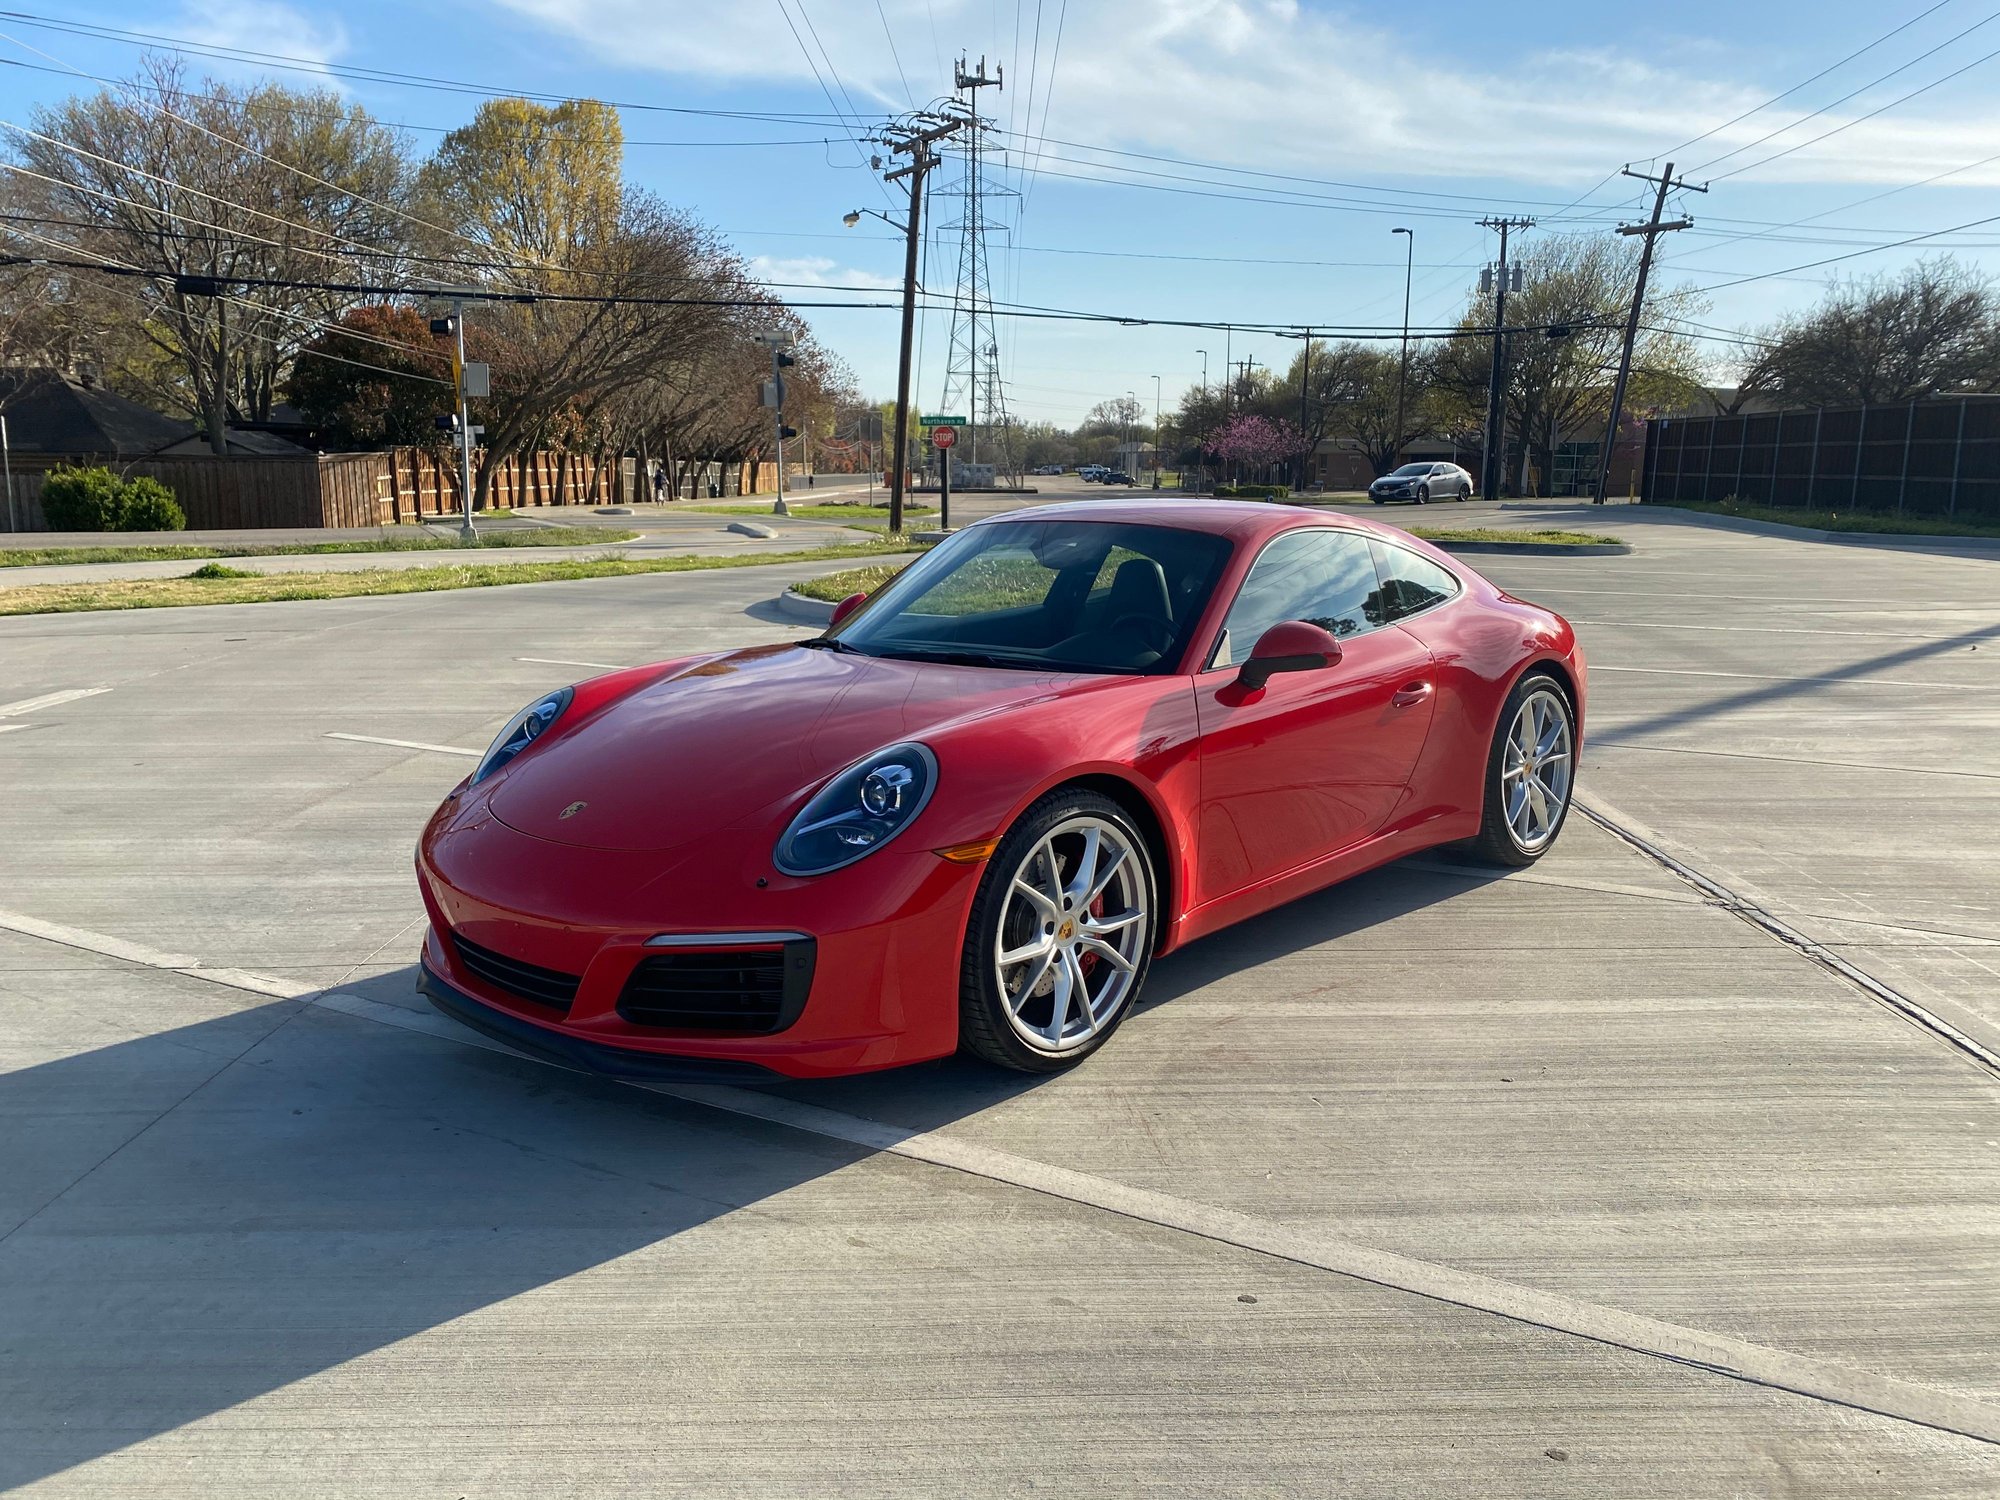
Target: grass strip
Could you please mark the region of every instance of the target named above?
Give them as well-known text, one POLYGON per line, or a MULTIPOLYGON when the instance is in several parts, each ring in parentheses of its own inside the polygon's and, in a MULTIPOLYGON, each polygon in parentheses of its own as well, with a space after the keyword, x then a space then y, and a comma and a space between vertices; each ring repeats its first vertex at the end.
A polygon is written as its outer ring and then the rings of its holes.
POLYGON ((908 544, 882 542, 769 553, 639 559, 612 557, 511 564, 458 563, 431 567, 320 573, 250 574, 212 564, 182 578, 37 585, 0 590, 0 616, 13 615, 380 596, 534 583, 843 559, 908 549, 908 544))
POLYGON ((607 545, 635 539, 639 532, 587 526, 552 526, 483 533, 472 543, 422 532, 370 540, 347 540, 312 543, 213 546, 181 544, 0 549, 0 567, 207 559, 212 558, 503 548, 607 545))
POLYGON ((1406 529, 1411 535, 1436 543, 1475 542, 1573 546, 1620 545, 1623 539, 1607 535, 1558 529, 1538 530, 1522 530, 1494 528, 1411 527, 1406 529))
POLYGON ((1958 518, 1870 513, 1860 511, 1836 512, 1741 504, 1728 501, 1712 502, 1661 501, 1663 507, 1831 532, 1983 538, 2000 538, 2000 522, 1958 518))
MULTIPOLYGON (((822 504, 801 504, 788 502, 788 517, 821 520, 883 520, 889 515, 889 506, 864 504, 844 505, 822 504)), ((738 519, 761 517, 771 514, 768 507, 712 505, 675 507, 678 511, 727 516, 738 519)), ((936 515, 936 507, 906 503, 904 510, 907 516, 936 515)))

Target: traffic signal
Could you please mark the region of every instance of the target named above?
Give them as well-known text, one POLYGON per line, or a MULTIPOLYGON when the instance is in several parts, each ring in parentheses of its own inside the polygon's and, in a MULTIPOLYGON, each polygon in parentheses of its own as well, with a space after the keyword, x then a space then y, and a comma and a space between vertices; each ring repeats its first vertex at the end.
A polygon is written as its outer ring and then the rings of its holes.
POLYGON ((779 433, 781 439, 789 440, 798 436, 798 430, 789 426, 780 426, 779 433))
POLYGON ((434 420, 434 424, 438 430, 455 433, 458 429, 458 418, 455 412, 438 416, 434 420))
POLYGON ((780 350, 774 352, 773 360, 774 368, 781 368, 793 366, 796 362, 793 356, 780 350))
POLYGON ((1553 341, 1568 338, 1573 334, 1572 325, 1559 323, 1548 326, 1545 330, 1546 338, 1553 341))
POLYGON ((430 319, 429 328, 432 335, 440 337, 451 337, 456 335, 458 326, 456 317, 451 316, 443 316, 430 319))

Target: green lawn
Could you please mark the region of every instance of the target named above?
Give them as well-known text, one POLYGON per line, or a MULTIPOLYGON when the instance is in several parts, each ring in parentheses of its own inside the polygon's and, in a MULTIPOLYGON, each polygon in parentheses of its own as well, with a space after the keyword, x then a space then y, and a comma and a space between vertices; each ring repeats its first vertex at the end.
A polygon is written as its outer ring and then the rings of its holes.
POLYGON ((414 568, 318 573, 250 574, 212 562, 181 578, 38 585, 0 590, 0 616, 99 610, 268 602, 398 594, 566 580, 691 571, 863 557, 895 549, 885 542, 771 553, 639 559, 612 557, 503 564, 458 563, 414 568))
POLYGON ((1576 546, 1621 544, 1622 539, 1607 535, 1557 529, 1535 530, 1520 530, 1491 528, 1411 527, 1406 529, 1412 535, 1435 543, 1474 542, 1576 546))
MULTIPOLYGON (((210 558, 448 550, 469 546, 456 537, 441 537, 423 531, 381 539, 268 545, 208 546, 179 544, 0 549, 0 567, 151 561, 193 560, 210 558)), ((589 526, 554 526, 479 533, 472 548, 564 547, 613 544, 634 539, 639 532, 589 526)))
POLYGON ((2000 537, 2000 521, 1860 512, 1813 511, 1725 502, 1661 502, 1663 508, 1673 508, 1825 531, 1990 538, 2000 537))

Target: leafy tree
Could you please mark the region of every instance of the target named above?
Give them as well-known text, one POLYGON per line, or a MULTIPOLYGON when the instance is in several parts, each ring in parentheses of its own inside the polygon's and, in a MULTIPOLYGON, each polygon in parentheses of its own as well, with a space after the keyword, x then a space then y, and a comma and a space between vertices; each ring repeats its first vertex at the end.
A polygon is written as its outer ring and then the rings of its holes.
POLYGON ((1305 437, 1295 425, 1253 413, 1239 413, 1226 421, 1208 440, 1207 447, 1225 461, 1254 470, 1265 469, 1302 452, 1305 437))
MULTIPOLYGON (((1515 440, 1512 451, 1549 473, 1555 448, 1574 438, 1599 438, 1608 419, 1612 384, 1635 279, 1639 249, 1635 243, 1592 234, 1553 235, 1531 242, 1519 259, 1526 288, 1508 299, 1509 344, 1502 421, 1515 440), (1567 337, 1549 337, 1549 328, 1567 329, 1567 337)), ((1700 389, 1701 365, 1695 343, 1671 324, 1702 309, 1698 295, 1689 290, 1649 291, 1646 323, 1636 347, 1627 410, 1681 403, 1700 389)), ((1491 301, 1475 295, 1459 320, 1460 336, 1440 340, 1431 356, 1427 381, 1431 389, 1430 426, 1483 428, 1491 350, 1491 301)))
POLYGON ((471 123, 447 135, 417 176, 417 198, 447 236, 437 246, 444 254, 477 259, 471 240, 483 246, 488 257, 503 262, 507 278, 548 289, 579 259, 604 246, 618 231, 624 206, 621 123, 614 107, 580 99, 546 107, 518 97, 483 102, 471 123))
POLYGON ((332 447, 361 449, 396 446, 441 447, 447 441, 435 424, 436 417, 453 409, 449 357, 441 347, 433 352, 427 320, 411 308, 375 303, 348 311, 302 349, 289 378, 288 397, 310 423, 321 429, 332 447))
POLYGON ((1991 279, 1949 257, 1924 260, 1896 274, 1834 285, 1819 306, 1774 324, 1762 334, 1771 346, 1755 357, 1739 378, 1739 401, 1756 394, 1796 406, 1907 402, 1929 397, 2000 391, 2000 298, 1991 279))

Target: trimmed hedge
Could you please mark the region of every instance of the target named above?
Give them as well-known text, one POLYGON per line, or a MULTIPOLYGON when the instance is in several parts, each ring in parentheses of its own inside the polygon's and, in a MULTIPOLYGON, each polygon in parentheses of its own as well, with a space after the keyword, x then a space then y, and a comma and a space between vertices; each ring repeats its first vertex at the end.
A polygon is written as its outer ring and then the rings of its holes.
POLYGON ((1250 499, 1283 499, 1291 496, 1291 487, 1283 484, 1262 485, 1258 484, 1245 484, 1236 486, 1218 485, 1213 492, 1217 497, 1250 499))
POLYGON ((185 529, 187 517, 170 490, 158 480, 143 476, 126 482, 108 469, 61 466, 50 472, 44 482, 41 499, 44 516, 51 530, 62 532, 139 531, 177 531, 185 529))

